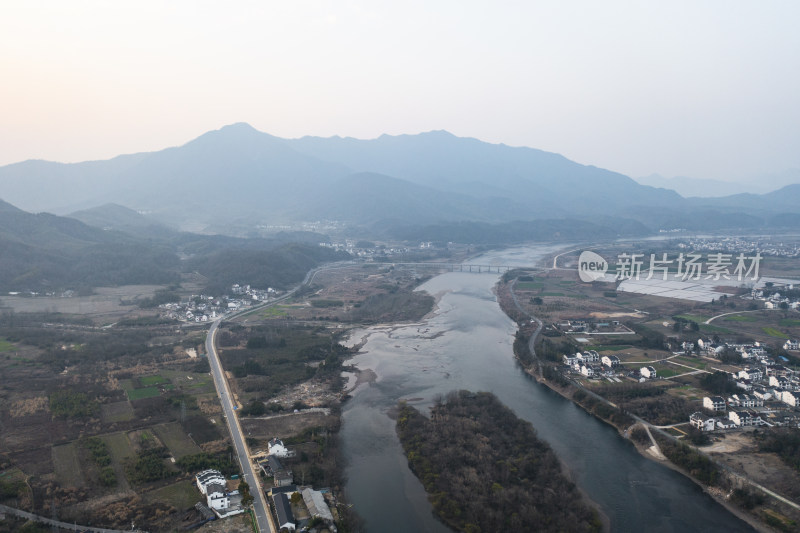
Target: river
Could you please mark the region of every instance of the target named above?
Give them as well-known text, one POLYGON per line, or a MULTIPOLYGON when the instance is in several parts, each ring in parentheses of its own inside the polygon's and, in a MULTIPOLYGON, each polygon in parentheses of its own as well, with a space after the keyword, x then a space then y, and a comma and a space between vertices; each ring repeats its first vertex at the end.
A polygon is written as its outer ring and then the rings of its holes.
MULTIPOLYGON (((496 274, 445 273, 429 280, 419 288, 440 297, 436 312, 418 324, 368 328, 355 331, 349 341, 354 344, 366 338, 362 352, 349 361, 360 369, 374 372, 374 380, 360 383, 343 407, 342 447, 346 463, 346 492, 371 533, 442 532, 451 531, 435 519, 421 484, 409 470, 388 411, 402 398, 424 411, 435 396, 457 389, 492 392, 520 417, 531 422, 541 438, 549 443, 567 468, 567 473, 608 518, 613 532, 753 531, 751 527, 727 511, 691 481, 664 466, 642 457, 633 446, 613 429, 527 376, 515 361, 512 346, 515 324, 502 312, 491 290, 498 278, 496 274)), ((541 246, 493 252, 475 260, 476 264, 533 265, 554 248, 541 246)))

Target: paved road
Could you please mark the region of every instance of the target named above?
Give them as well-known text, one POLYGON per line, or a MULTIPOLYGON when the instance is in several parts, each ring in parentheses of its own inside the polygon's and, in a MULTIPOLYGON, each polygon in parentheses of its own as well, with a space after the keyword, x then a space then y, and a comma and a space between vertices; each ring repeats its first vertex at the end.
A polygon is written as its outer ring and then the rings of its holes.
POLYGON ((221 322, 227 320, 250 313, 259 309, 277 304, 290 298, 301 287, 311 282, 316 274, 321 271, 349 266, 356 263, 350 261, 335 263, 309 271, 301 283, 281 297, 222 317, 213 322, 208 332, 206 342, 206 350, 211 371, 218 394, 220 398, 224 414, 243 474, 243 478, 249 485, 254 498, 253 507, 259 532, 277 533, 264 493, 261 489, 260 479, 253 468, 240 424, 234 408, 234 401, 215 346, 216 333, 221 322))
POLYGON ((206 342, 206 349, 212 374, 218 394, 220 398, 224 414, 243 474, 243 478, 249 485, 254 498, 253 507, 259 531, 277 533, 277 529, 274 528, 268 506, 259 479, 254 471, 240 425, 234 409, 234 402, 215 347, 215 339, 217 330, 222 319, 220 318, 213 323, 209 331, 206 342))

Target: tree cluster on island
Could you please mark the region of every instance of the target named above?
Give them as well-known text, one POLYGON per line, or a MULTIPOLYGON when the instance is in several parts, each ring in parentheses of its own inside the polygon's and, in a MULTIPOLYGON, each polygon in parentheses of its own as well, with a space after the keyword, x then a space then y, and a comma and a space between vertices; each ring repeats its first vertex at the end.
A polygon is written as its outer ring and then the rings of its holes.
POLYGON ((437 399, 428 418, 412 407, 402 403, 399 408, 397 431, 411 469, 424 485, 437 517, 454 530, 472 533, 494 531, 602 531, 602 525, 596 512, 583 501, 576 487, 562 472, 560 463, 549 445, 538 439, 531 424, 518 418, 491 393, 459 391, 437 399))

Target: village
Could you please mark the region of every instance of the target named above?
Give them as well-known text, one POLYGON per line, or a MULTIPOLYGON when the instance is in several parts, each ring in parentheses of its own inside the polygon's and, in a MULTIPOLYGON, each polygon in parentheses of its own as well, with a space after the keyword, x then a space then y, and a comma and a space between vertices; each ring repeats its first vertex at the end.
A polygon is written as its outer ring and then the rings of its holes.
MULTIPOLYGON (((709 339, 698 339, 695 351, 695 343, 682 343, 682 351, 674 352, 672 358, 683 357, 690 353, 706 359, 719 361, 718 355, 733 351, 746 361, 740 370, 731 372, 716 370, 725 373, 730 381, 740 391, 726 396, 711 395, 702 397, 703 411, 697 411, 691 415, 689 423, 701 431, 727 430, 763 426, 775 427, 782 426, 800 427, 800 413, 796 412, 800 404, 800 376, 793 370, 782 364, 784 357, 779 356, 777 362, 760 343, 744 344, 716 343, 709 339)), ((611 383, 621 383, 625 380, 644 383, 664 380, 653 365, 646 365, 633 369, 626 367, 617 355, 600 355, 595 349, 565 355, 562 359, 567 374, 595 380, 606 380, 611 383)), ((800 346, 796 340, 787 340, 783 349, 797 351, 800 346)), ((671 358, 667 357, 661 362, 668 362, 671 358)))
POLYGON ((162 317, 183 322, 205 323, 216 319, 229 313, 235 312, 259 303, 264 303, 280 296, 282 292, 269 287, 265 290, 253 288, 249 285, 234 284, 231 288, 229 295, 218 297, 203 294, 190 296, 187 301, 162 303, 158 307, 162 312, 162 317))
MULTIPOLYGON (((289 449, 279 438, 274 438, 269 441, 267 450, 253 453, 253 458, 258 466, 265 483, 265 493, 268 497, 273 520, 279 531, 337 532, 335 511, 336 501, 329 488, 315 489, 309 485, 297 485, 288 464, 296 455, 296 451, 289 449)), ((208 469, 195 474, 195 482, 200 492, 206 499, 206 504, 199 502, 194 506, 202 519, 190 527, 195 527, 217 519, 222 519, 245 513, 247 509, 249 487, 241 482, 237 474, 228 479, 218 470, 208 469)))

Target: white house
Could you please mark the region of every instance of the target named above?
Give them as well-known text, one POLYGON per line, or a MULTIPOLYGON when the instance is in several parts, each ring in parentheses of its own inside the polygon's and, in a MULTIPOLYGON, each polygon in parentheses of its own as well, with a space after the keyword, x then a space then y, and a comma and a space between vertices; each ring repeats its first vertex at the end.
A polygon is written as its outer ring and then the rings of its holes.
POLYGON ((690 424, 698 429, 702 431, 713 431, 715 428, 715 419, 704 414, 700 412, 694 412, 690 417, 690 424))
POLYGON ((752 392, 754 396, 762 401, 762 406, 764 401, 772 400, 773 396, 773 392, 772 389, 761 387, 758 388, 754 388, 752 392))
POLYGON ((228 491, 226 484, 225 478, 218 470, 205 470, 196 475, 196 483, 202 494, 206 496, 207 506, 215 512, 220 518, 230 516, 244 512, 244 508, 240 506, 241 498, 238 491, 228 491))
POLYGON ((783 346, 784 350, 799 350, 800 348, 800 342, 799 344, 797 340, 787 340, 783 346))
POLYGON ((580 369, 581 374, 587 377, 593 377, 594 375, 594 369, 590 366, 592 365, 584 364, 582 365, 581 366, 581 371, 580 369))
POLYGON ((760 369, 756 368, 749 368, 749 367, 738 372, 738 377, 741 379, 748 379, 755 382, 760 381, 763 377, 763 373, 760 369))
POLYGON ((731 429, 736 429, 736 424, 729 419, 718 418, 716 421, 716 429, 720 429, 724 430, 731 429))
POLYGON ((268 441, 268 455, 273 455, 277 457, 284 458, 289 457, 290 453, 281 440, 276 437, 268 441))
POLYGON ((800 404, 800 394, 794 391, 781 391, 781 401, 793 407, 798 407, 800 404))
POLYGON ((745 411, 729 411, 729 419, 733 422, 739 427, 745 427, 761 425, 763 422, 760 417, 754 416, 750 413, 745 411))
POLYGON ((215 483, 211 483, 206 488, 207 492, 206 494, 208 507, 216 511, 225 512, 230 506, 230 500, 226 486, 215 483))
POLYGON ((609 368, 616 368, 620 365, 620 361, 618 357, 613 355, 604 355, 602 358, 602 364, 609 368))
POLYGON ((657 377, 656 369, 654 367, 650 366, 647 366, 640 368, 640 375, 645 378, 649 379, 653 379, 657 377))
POLYGON ((726 405, 725 401, 722 397, 718 396, 711 397, 703 397, 703 404, 704 408, 715 411, 726 411, 726 405))
POLYGON ((786 377, 782 376, 777 376, 773 375, 769 377, 769 386, 776 387, 784 389, 788 389, 789 381, 786 377))
POLYGON ((207 487, 212 484, 223 485, 226 483, 225 478, 218 470, 206 470, 196 474, 196 484, 203 495, 207 495, 207 487))
POLYGON ((761 407, 763 406, 763 399, 760 399, 753 395, 743 394, 735 394, 730 396, 728 400, 729 405, 733 407, 742 407, 746 408, 761 407))

